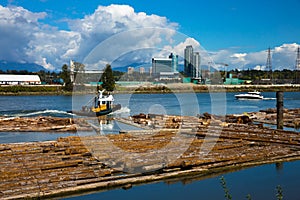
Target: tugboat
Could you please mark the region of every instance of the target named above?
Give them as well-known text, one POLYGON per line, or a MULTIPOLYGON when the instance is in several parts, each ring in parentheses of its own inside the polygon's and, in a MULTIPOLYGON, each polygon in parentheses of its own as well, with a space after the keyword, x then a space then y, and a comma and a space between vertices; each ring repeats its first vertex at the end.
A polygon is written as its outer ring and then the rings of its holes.
POLYGON ((263 99, 263 97, 260 92, 256 91, 251 91, 253 92, 247 92, 249 93, 235 95, 235 98, 240 99, 263 99))
MULTIPOLYGON (((121 105, 119 104, 113 104, 114 100, 113 95, 112 95, 108 93, 108 95, 104 95, 105 90, 98 90, 98 95, 96 96, 92 99, 94 102, 92 106, 88 106, 86 105, 81 107, 83 108, 79 111, 72 111, 74 114, 82 116, 101 116, 110 114, 110 113, 115 111, 121 109, 121 105)), ((88 103, 89 104, 91 101, 88 102, 88 103)))

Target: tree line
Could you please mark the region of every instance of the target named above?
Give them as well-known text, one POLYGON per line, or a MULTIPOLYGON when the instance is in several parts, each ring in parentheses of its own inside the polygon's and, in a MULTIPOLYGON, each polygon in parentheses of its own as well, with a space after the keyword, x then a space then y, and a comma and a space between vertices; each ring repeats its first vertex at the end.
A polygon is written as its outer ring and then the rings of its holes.
POLYGON ((219 79, 217 80, 222 79, 223 82, 227 78, 229 78, 230 73, 232 78, 239 78, 239 79, 252 82, 252 84, 266 84, 270 83, 277 84, 285 84, 300 83, 300 71, 296 70, 291 70, 287 69, 270 71, 266 71, 250 69, 246 70, 241 70, 234 69, 236 70, 224 71, 220 71, 216 72, 212 75, 212 79, 219 79))
MULTIPOLYGON (((54 71, 50 72, 50 71, 41 70, 37 72, 30 72, 26 70, 5 70, 7 71, 0 70, 0 74, 6 74, 27 75, 37 75, 39 76, 42 83, 43 84, 58 84, 63 85, 63 89, 66 91, 72 91, 74 86, 73 82, 71 80, 71 72, 70 68, 71 67, 66 64, 64 64, 59 72, 54 71)), ((97 78, 99 78, 98 82, 102 82, 101 88, 105 89, 108 91, 113 91, 113 90, 115 86, 115 81, 120 75, 119 71, 114 74, 112 70, 111 65, 107 64, 102 75, 97 78)), ((80 73, 84 74, 85 69, 85 65, 81 63, 77 62, 74 62, 74 80, 82 78, 80 76, 76 76, 80 73)), ((77 80, 78 83, 81 80, 77 80)), ((82 85, 85 82, 81 82, 82 85)))
MULTIPOLYGON (((233 78, 238 78, 244 80, 249 80, 255 83, 265 79, 270 79, 274 80, 274 83, 300 83, 300 71, 291 70, 287 69, 270 71, 255 70, 251 69, 241 71, 237 70, 215 72, 216 76, 225 79, 231 73, 233 78)), ((70 77, 71 73, 70 68, 67 64, 64 64, 59 72, 41 70, 37 72, 30 72, 26 70, 8 70, 6 71, 0 70, 0 74, 9 74, 32 75, 39 75, 40 79, 43 84, 59 84, 63 85, 65 91, 73 91, 74 84, 71 81, 70 77)), ((119 80, 130 81, 140 81, 151 80, 150 74, 142 74, 135 72, 132 74, 128 74, 124 72, 117 71, 113 71, 111 65, 107 64, 102 74, 99 78, 99 82, 103 84, 100 86, 108 91, 113 91, 115 86, 115 82, 119 80)), ((74 62, 74 79, 76 79, 78 73, 85 71, 85 65, 78 62, 74 62)), ((213 74, 212 78, 215 76, 213 74)))

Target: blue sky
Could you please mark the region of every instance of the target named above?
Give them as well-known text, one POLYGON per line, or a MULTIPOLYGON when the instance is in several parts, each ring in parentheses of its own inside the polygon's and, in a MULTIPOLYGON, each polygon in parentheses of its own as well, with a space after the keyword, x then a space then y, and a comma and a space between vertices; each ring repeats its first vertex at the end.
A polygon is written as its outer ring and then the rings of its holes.
MULTIPOLYGON (((123 0, 113 1, 104 0, 100 1, 92 0, 88 1, 76 0, 66 0, 62 1, 54 0, 15 0, 5 1, 1 0, 0 4, 4 8, 9 8, 17 6, 24 9, 25 11, 21 11, 25 17, 24 12, 28 12, 28 19, 39 12, 39 16, 33 19, 38 25, 34 27, 44 35, 46 31, 49 37, 50 33, 50 29, 54 31, 57 38, 62 35, 61 31, 67 31, 67 34, 78 34, 78 45, 72 51, 79 53, 87 52, 87 49, 91 50, 95 46, 86 47, 92 42, 92 35, 97 35, 98 42, 105 38, 102 31, 102 36, 95 31, 91 34, 87 36, 79 26, 80 21, 84 21, 88 18, 99 26, 104 24, 96 22, 93 18, 102 14, 105 15, 106 11, 111 4, 127 5, 133 9, 135 14, 142 12, 149 16, 150 26, 167 27, 173 29, 194 39, 200 43, 203 48, 210 52, 213 58, 217 62, 227 62, 233 67, 237 68, 243 65, 252 65, 252 67, 260 66, 261 69, 265 63, 266 57, 265 51, 269 46, 274 52, 274 69, 291 68, 295 60, 293 53, 300 42, 300 22, 298 14, 300 7, 300 0, 272 1, 263 1, 253 0, 249 1, 231 0, 220 0, 200 1, 190 0, 180 1, 160 0, 145 1, 135 0, 127 1, 123 0), (158 16, 162 23, 157 23, 154 16, 158 16), (91 37, 90 40, 84 40, 85 37, 91 37), (104 9, 98 9, 100 5, 104 9)), ((47 57, 47 51, 39 59, 29 58, 37 52, 38 47, 32 46, 40 44, 39 40, 34 41, 28 38, 37 37, 34 33, 26 38, 21 37, 25 49, 30 48, 27 53, 25 61, 32 62, 53 68, 59 66, 61 62, 65 62, 71 58, 70 53, 64 54, 65 58, 55 60, 53 53, 58 51, 59 45, 58 40, 50 41, 47 45, 44 41, 42 45, 55 49, 47 57), (52 46, 51 42, 55 42, 52 46)), ((144 25, 139 23, 138 15, 135 20, 124 21, 125 17, 120 19, 118 11, 122 12, 122 7, 117 7, 113 12, 112 22, 116 23, 117 19, 123 22, 119 24, 126 24, 126 28, 118 30, 121 31, 127 31, 136 27, 128 23, 136 24, 138 28, 144 25)), ((15 55, 18 52, 13 52, 9 55, 1 57, 1 50, 0 52, 0 59, 9 59, 9 56, 15 55)), ((106 36, 118 33, 117 30, 105 32, 106 36)), ((74 52, 73 56, 79 60, 83 60, 79 55, 78 58, 74 52)), ((5 14, 2 14, 2 21, 5 21, 5 14)), ((17 12, 16 10, 7 13, 19 12, 20 8, 17 12)), ((97 20, 105 20, 107 18, 100 18, 97 20)), ((29 27, 23 31, 29 31, 29 27)), ((2 29, 6 29, 6 24, 2 29)))

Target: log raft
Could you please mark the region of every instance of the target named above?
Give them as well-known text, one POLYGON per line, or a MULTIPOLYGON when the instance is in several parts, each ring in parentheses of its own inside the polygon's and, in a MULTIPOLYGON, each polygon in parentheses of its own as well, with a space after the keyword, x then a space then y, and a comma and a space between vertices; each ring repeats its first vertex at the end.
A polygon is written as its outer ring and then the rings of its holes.
MULTIPOLYGON (((258 112, 250 112, 249 114, 254 121, 257 122, 261 123, 268 124, 276 125, 277 114, 277 110, 272 108, 269 109, 261 110, 258 112)), ((300 109, 298 108, 296 109, 283 109, 283 126, 298 129, 300 128, 300 109)))
POLYGON ((83 119, 64 118, 39 116, 40 117, 12 117, 8 118, 0 117, 0 132, 68 132, 85 131, 89 131, 93 130, 91 126, 83 119))
POLYGON ((203 176, 232 169, 271 163, 300 160, 300 136, 298 132, 271 129, 254 124, 246 117, 239 117, 227 116, 223 117, 206 114, 197 117, 181 116, 147 115, 137 116, 121 120, 125 123, 135 123, 142 127, 149 128, 142 131, 127 131, 117 135, 97 135, 80 137, 74 136, 60 138, 54 141, 4 144, 0 144, 0 199, 35 198, 45 198, 72 194, 87 191, 116 188, 128 189, 137 184, 167 180, 174 178, 190 176, 203 176))

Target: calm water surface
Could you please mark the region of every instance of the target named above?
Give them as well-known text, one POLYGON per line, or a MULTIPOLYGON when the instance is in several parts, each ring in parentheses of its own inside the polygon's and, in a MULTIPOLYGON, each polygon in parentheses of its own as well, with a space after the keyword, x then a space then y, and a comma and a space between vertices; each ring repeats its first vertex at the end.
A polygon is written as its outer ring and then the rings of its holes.
MULTIPOLYGON (((262 109, 272 108, 276 108, 276 93, 272 92, 263 93, 265 100, 236 100, 233 96, 237 93, 209 93, 187 94, 121 94, 115 95, 116 103, 122 104, 122 109, 111 115, 115 116, 128 117, 126 116, 142 113, 150 113, 176 115, 187 115, 194 116, 205 112, 224 115, 227 114, 240 114, 244 112, 249 112, 258 111, 262 109)), ((92 98, 92 95, 84 96, 0 96, 0 116, 12 117, 41 116, 70 117, 77 117, 66 112, 72 110, 78 110, 92 98)), ((0 132, 0 143, 37 141, 54 140, 58 137, 74 135, 74 133, 29 133, 6 133, 0 132)), ((298 108, 300 104, 300 92, 286 92, 284 95, 284 106, 287 108, 298 108)), ((110 120, 109 124, 103 124, 101 127, 103 133, 118 133, 120 129, 127 130, 133 128, 110 120)), ((85 135, 87 133, 80 133, 85 135)))
MULTIPOLYGON (((134 114, 154 112, 159 113, 189 115, 194 116, 206 112, 217 114, 227 114, 257 111, 261 109, 274 108, 276 107, 276 93, 272 92, 263 93, 265 100, 236 100, 233 96, 238 93, 209 93, 187 94, 119 94, 115 95, 115 99, 116 103, 121 103, 123 108, 118 114, 125 114, 130 115, 134 114)), ((63 116, 71 117, 65 112, 74 109, 78 109, 94 96, 89 95, 84 96, 4 96, 0 96, 0 116, 34 116, 38 115, 63 116)), ((298 108, 300 104, 300 92, 284 92, 284 108, 298 108)))
MULTIPOLYGON (((283 190, 284 199, 288 199, 295 200, 300 199, 299 194, 300 175, 299 171, 300 167, 300 161, 294 162, 284 163, 279 170, 275 164, 255 167, 234 172, 222 175, 225 179, 233 199, 246 199, 247 194, 250 194, 253 200, 263 200, 276 199, 276 188, 279 184, 283 190)), ((74 199, 79 200, 84 199, 107 199, 114 200, 121 199, 125 200, 138 199, 148 200, 159 199, 167 199, 180 200, 184 199, 201 200, 220 200, 224 199, 224 192, 220 183, 221 176, 217 176, 215 177, 191 181, 185 180, 186 181, 168 183, 164 182, 139 186, 135 186, 129 190, 118 189, 109 191, 89 194, 65 199, 74 199)))

